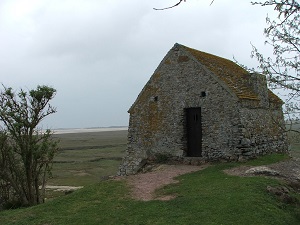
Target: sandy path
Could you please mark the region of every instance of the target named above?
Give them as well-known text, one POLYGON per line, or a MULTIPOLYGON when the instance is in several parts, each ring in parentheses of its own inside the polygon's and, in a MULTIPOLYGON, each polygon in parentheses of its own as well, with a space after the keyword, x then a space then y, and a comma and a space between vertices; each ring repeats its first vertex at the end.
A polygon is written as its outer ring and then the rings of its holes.
POLYGON ((169 200, 177 196, 169 196, 155 197, 154 191, 168 184, 179 182, 173 179, 180 175, 201 170, 207 167, 208 165, 197 166, 183 165, 160 165, 151 172, 143 173, 126 177, 120 179, 126 179, 128 183, 132 189, 132 197, 138 200, 147 201, 156 199, 157 200, 169 200))

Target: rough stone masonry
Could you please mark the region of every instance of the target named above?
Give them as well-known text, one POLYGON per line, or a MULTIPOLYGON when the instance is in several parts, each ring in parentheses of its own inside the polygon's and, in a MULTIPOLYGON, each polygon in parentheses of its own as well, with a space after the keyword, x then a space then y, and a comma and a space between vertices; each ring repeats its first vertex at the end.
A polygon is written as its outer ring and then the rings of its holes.
POLYGON ((176 43, 163 59, 149 80, 146 84, 129 110, 130 116, 128 132, 128 141, 127 150, 119 169, 119 175, 134 174, 148 161, 163 156, 177 162, 195 164, 208 161, 223 160, 240 160, 274 152, 286 152, 288 148, 284 125, 284 120, 282 110, 283 101, 268 89, 265 76, 248 72, 236 64, 229 60, 193 49, 176 43))

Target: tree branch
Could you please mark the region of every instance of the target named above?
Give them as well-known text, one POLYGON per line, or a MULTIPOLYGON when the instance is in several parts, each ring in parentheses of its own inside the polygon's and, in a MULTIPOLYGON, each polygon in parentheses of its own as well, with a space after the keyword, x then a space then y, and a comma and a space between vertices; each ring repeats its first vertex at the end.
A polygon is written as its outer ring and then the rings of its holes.
POLYGON ((187 0, 180 0, 179 2, 172 6, 164 8, 152 8, 155 10, 164 10, 173 8, 179 5, 184 1, 184 2, 187 0))
MULTIPOLYGON (((186 0, 180 0, 179 2, 172 6, 164 8, 152 8, 155 10, 165 10, 173 8, 179 6, 183 1, 186 2, 186 0)), ((212 0, 212 3, 211 1, 210 6, 213 4, 214 0, 212 0)))

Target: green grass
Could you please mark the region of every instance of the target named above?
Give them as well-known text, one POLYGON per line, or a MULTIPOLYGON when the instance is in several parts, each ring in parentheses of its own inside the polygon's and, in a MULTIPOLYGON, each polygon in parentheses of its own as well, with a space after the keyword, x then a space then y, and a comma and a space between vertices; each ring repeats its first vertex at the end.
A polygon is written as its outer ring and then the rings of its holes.
MULTIPOLYGON (((129 189, 124 181, 115 181, 109 180, 90 185, 74 193, 31 208, 12 210, 0 212, 1 225, 16 224, 46 224, 50 225, 63 224, 141 224, 209 224, 241 224, 245 225, 250 224, 282 225, 291 224, 299 224, 300 218, 300 208, 295 205, 288 205, 281 202, 274 196, 265 190, 268 185, 275 186, 284 184, 279 180, 261 177, 238 177, 225 174, 222 170, 241 165, 241 163, 229 163, 225 164, 216 164, 209 167, 204 170, 178 177, 179 183, 166 186, 157 193, 162 194, 172 194, 178 197, 169 201, 153 201, 145 202, 134 200, 129 197, 129 189)), ((262 165, 286 159, 281 155, 270 155, 251 162, 254 165, 262 165)))
POLYGON ((275 163, 281 161, 291 159, 289 158, 291 157, 286 154, 269 154, 271 155, 266 155, 263 157, 259 157, 254 160, 250 160, 243 163, 244 164, 246 165, 257 166, 265 165, 275 163))
POLYGON ((54 137, 60 141, 59 144, 60 150, 58 154, 54 159, 52 174, 52 178, 47 181, 49 185, 83 186, 89 185, 101 181, 104 177, 116 174, 122 158, 125 153, 127 138, 127 131, 111 131, 109 132, 101 132, 62 134, 53 135, 54 137))
MULTIPOLYGON (((257 177, 239 177, 226 175, 222 170, 241 165, 251 165, 255 166, 268 164, 287 159, 287 156, 273 154, 243 163, 235 163, 215 164, 204 170, 178 177, 179 183, 166 186, 157 191, 157 195, 174 195, 178 198, 166 202, 158 201, 143 202, 134 200, 129 197, 129 189, 124 181, 103 181, 101 177, 116 174, 121 159, 126 148, 127 131, 106 132, 56 135, 60 140, 60 145, 62 149, 56 157, 53 169, 53 179, 50 179, 49 184, 58 185, 83 186, 86 187, 67 196, 60 196, 64 193, 48 192, 48 197, 61 197, 49 200, 44 204, 29 208, 4 211, 0 212, 0 225, 13 224, 35 224, 51 225, 60 224, 151 224, 277 224, 300 224, 300 207, 295 205, 288 205, 281 202, 274 196, 266 191, 267 186, 286 185, 280 181, 271 178, 257 177)), ((292 146, 293 153, 300 153, 300 146, 296 140, 292 146)))
POLYGON ((54 137, 60 140, 60 147, 64 149, 75 149, 77 148, 82 149, 82 147, 101 146, 106 146, 113 145, 113 146, 126 144, 127 136, 127 131, 107 131, 103 132, 96 132, 76 133, 58 134, 54 135, 54 137))

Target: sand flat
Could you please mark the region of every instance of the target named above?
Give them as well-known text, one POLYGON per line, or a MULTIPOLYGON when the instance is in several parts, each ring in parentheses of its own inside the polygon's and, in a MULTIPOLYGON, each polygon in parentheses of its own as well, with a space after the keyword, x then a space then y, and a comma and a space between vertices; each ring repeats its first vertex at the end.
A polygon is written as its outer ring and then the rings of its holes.
POLYGON ((129 128, 127 127, 108 127, 104 128, 85 128, 67 129, 53 129, 54 134, 59 134, 76 133, 80 133, 97 132, 114 131, 119 131, 126 130, 129 128))

